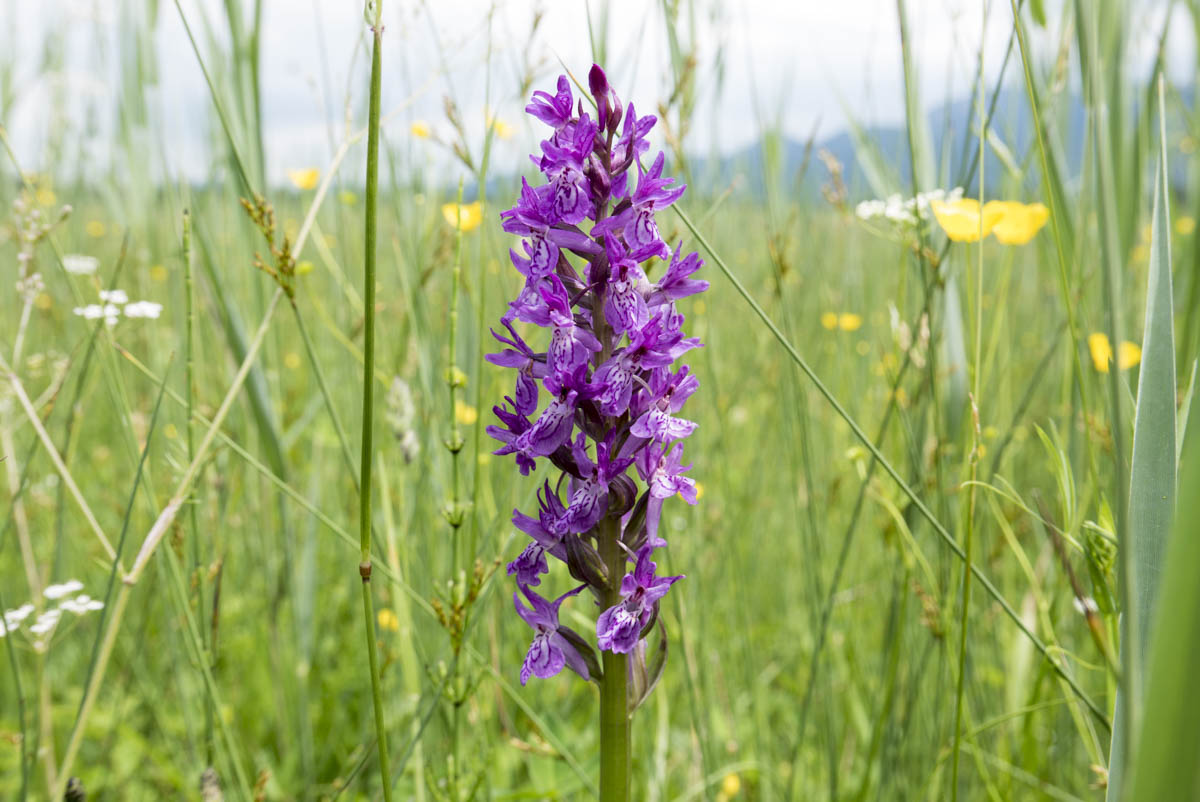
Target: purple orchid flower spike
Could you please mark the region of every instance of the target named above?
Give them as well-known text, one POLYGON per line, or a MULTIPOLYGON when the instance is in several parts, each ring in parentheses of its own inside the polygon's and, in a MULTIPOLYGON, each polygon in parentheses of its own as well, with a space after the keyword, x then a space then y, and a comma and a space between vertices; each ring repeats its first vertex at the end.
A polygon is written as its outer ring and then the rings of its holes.
POLYGON ((492 333, 501 346, 487 361, 516 371, 515 394, 493 409, 498 421, 486 431, 501 444, 494 454, 514 456, 522 475, 548 465, 534 515, 513 510, 512 524, 529 538, 506 569, 519 588, 513 602, 536 635, 521 668, 521 679, 553 676, 566 666, 601 685, 601 751, 628 742, 613 734, 628 729, 629 711, 646 698, 664 664, 650 667, 648 640, 662 597, 681 576, 658 577, 652 553, 668 544, 658 533, 664 503, 676 496, 694 505, 699 490, 684 461, 684 440, 698 428, 682 411, 700 384, 681 359, 702 341, 686 334, 681 301, 706 290, 709 282, 694 277, 703 265, 698 255, 664 243, 655 215, 681 198, 686 188, 665 175, 666 157, 659 153, 642 168, 655 116, 638 116, 632 102, 624 108, 601 67, 593 65, 586 85, 597 107, 594 121, 575 100, 566 76, 559 78, 556 92, 535 92, 526 110, 551 129, 532 160, 545 178, 538 186, 523 180, 515 206, 501 213, 503 230, 521 239, 509 254, 523 285, 501 319, 508 334, 492 333), (559 604, 587 587, 601 604, 593 643, 558 622, 559 604), (552 603, 531 590, 563 567, 581 584, 552 603), (654 258, 665 262, 665 271, 652 284, 646 270, 654 258), (594 646, 607 651, 602 672, 594 646), (518 330, 515 320, 543 331, 518 330))
POLYGON ((618 653, 630 653, 640 638, 642 630, 649 624, 658 602, 667 592, 673 583, 684 576, 660 577, 655 576, 656 564, 649 559, 656 543, 663 542, 656 539, 654 543, 647 543, 637 552, 634 572, 623 577, 620 590, 622 601, 602 612, 597 621, 597 637, 600 648, 618 653))
POLYGON ((519 594, 514 591, 514 604, 519 615, 535 632, 535 636, 523 662, 520 674, 521 685, 525 685, 530 677, 548 678, 557 675, 564 667, 569 667, 586 680, 591 677, 585 661, 576 648, 562 633, 558 618, 559 607, 566 598, 577 595, 585 586, 581 585, 550 602, 526 586, 521 586, 519 594), (532 609, 525 606, 520 599, 521 593, 531 603, 532 609))

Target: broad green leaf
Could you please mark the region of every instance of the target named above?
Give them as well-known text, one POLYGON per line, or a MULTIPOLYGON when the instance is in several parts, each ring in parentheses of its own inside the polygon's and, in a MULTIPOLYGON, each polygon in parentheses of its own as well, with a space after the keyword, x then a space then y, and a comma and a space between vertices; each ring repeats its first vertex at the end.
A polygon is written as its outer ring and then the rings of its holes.
MULTIPOLYGON (((1167 545, 1167 558, 1149 657, 1142 732, 1130 776, 1129 800, 1200 799, 1200 695, 1195 692, 1195 679, 1200 670, 1200 501, 1200 494, 1192 492, 1182 495, 1172 537, 1167 545)), ((1200 487, 1200 437, 1191 436, 1185 450, 1184 487, 1200 487)))
POLYGON ((1169 231, 1170 221, 1164 130, 1157 172, 1141 367, 1139 376, 1131 466, 1128 527, 1120 544, 1131 560, 1132 581, 1122 614, 1134 616, 1134 642, 1121 644, 1122 651, 1130 650, 1133 681, 1127 686, 1135 704, 1131 706, 1118 694, 1110 763, 1109 800, 1121 799, 1125 755, 1136 753, 1137 747, 1129 742, 1129 732, 1137 732, 1139 711, 1146 660, 1154 634, 1151 630, 1174 508, 1176 491, 1176 388, 1169 231))

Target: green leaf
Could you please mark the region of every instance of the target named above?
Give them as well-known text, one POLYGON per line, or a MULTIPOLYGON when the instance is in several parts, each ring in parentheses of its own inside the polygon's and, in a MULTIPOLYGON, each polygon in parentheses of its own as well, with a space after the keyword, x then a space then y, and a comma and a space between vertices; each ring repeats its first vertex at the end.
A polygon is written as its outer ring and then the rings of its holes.
MULTIPOLYGON (((1167 546, 1167 557, 1149 659, 1142 731, 1130 776, 1130 800, 1200 799, 1200 728, 1195 724, 1200 718, 1200 696, 1194 692, 1195 678, 1200 670, 1200 536, 1200 494, 1193 492, 1182 496, 1173 534, 1167 546)), ((1200 438, 1192 436, 1185 449, 1184 486, 1194 488, 1200 485, 1200 438)))
MULTIPOLYGON (((1133 616, 1133 642, 1121 644, 1122 651, 1131 650, 1132 675, 1127 686, 1132 699, 1125 699, 1118 693, 1110 766, 1109 800, 1121 799, 1125 756, 1136 753, 1136 744, 1129 742, 1129 733, 1138 731, 1144 670, 1153 636, 1152 625, 1175 503, 1176 487, 1176 387, 1169 230, 1170 220, 1164 131, 1162 136, 1156 182, 1142 358, 1138 387, 1131 466, 1128 527, 1120 544, 1131 560, 1131 584, 1123 615, 1133 616)), ((1162 112, 1160 84, 1160 125, 1162 112)))

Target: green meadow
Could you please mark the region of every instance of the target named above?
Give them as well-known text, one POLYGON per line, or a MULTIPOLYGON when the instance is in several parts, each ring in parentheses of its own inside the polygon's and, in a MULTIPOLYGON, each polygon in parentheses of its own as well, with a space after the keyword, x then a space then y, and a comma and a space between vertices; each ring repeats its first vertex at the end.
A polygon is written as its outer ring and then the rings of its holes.
MULTIPOLYGON (((963 129, 926 114, 913 47, 906 2, 879 6, 900 21, 905 123, 885 142, 851 115, 851 158, 788 137, 765 113, 749 157, 690 157, 709 58, 695 31, 709 4, 664 1, 651 11, 668 32, 659 96, 636 97, 621 84, 621 25, 604 3, 578 4, 593 49, 515 65, 523 51, 487 51, 476 79, 517 108, 565 71, 585 89, 592 61, 603 63, 618 94, 667 122, 655 143, 689 191, 657 220, 664 240, 700 252, 709 291, 678 302, 702 347, 684 358, 702 384, 685 411, 699 426, 687 443, 699 503, 665 502, 660 573, 683 574, 658 611, 670 640, 665 671, 632 720, 632 800, 1200 800, 1200 700, 1191 685, 1200 664, 1200 441, 1189 418, 1200 342, 1200 116, 1194 107, 1195 54, 1169 44, 1169 27, 1200 28, 1197 3, 989 2, 984 20, 1006 47, 977 57, 963 129), (1014 202, 994 214, 954 198, 904 205, 920 193, 962 187, 962 198, 1014 202), (1155 52, 1134 57, 1132 39, 1149 18, 1155 52)), ((596 799, 601 747, 597 687, 568 674, 519 683, 531 631, 513 612, 514 583, 504 569, 528 541, 512 524, 513 509, 534 510, 546 466, 524 478, 485 432, 513 377, 483 359, 497 348, 489 333, 522 286, 499 217, 537 171, 525 158, 499 163, 496 152, 537 152, 538 121, 465 114, 437 63, 400 73, 386 37, 379 52, 387 105, 370 122, 371 25, 363 21, 324 157, 273 177, 261 111, 261 3, 114 3, 120 46, 98 55, 119 79, 114 127, 99 132, 70 105, 55 109, 43 134, 16 131, 11 118, 31 73, 61 71, 70 44, 49 34, 35 67, 0 53, 0 604, 0 799, 384 799, 419 801, 596 799), (203 163, 171 148, 153 92, 158 58, 205 78, 203 163), (370 581, 363 613, 361 479, 370 465, 370 581), (187 48, 165 54, 153 47, 163 21, 188 25, 187 48), (419 120, 405 105, 429 82, 443 115, 419 120), (365 181, 372 125, 382 129, 377 189, 365 181), (374 287, 366 287, 368 218, 374 210, 374 287), (364 374, 374 388, 364 455, 364 374), (103 136, 103 168, 87 167, 103 136)), ((583 596, 562 608, 563 624, 594 633, 596 616, 583 596)), ((425 8, 382 2, 382 23, 417 24, 425 8)), ((545 580, 555 595, 568 589, 565 572, 545 580)))

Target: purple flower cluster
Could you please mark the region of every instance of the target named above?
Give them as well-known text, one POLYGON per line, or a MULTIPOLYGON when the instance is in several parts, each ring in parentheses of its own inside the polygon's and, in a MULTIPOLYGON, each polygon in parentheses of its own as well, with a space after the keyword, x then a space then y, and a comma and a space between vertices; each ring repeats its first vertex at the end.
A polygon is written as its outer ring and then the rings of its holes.
POLYGON ((614 537, 634 568, 619 579, 619 598, 597 616, 596 638, 600 649, 630 654, 656 621, 659 601, 679 577, 658 577, 651 554, 666 543, 658 533, 662 502, 677 494, 690 504, 696 503, 696 485, 684 472, 681 443, 697 426, 678 414, 699 383, 686 365, 674 367, 682 355, 702 343, 684 335, 676 300, 707 290, 708 282, 690 277, 703 265, 696 252, 681 257, 681 244, 673 250, 662 239, 654 214, 678 200, 686 188, 663 176, 664 156, 660 153, 647 170, 640 161, 656 117, 638 117, 632 103, 624 109, 598 65, 588 74, 595 118, 574 100, 567 77, 559 76, 556 93, 536 91, 526 111, 553 129, 533 160, 547 181, 536 188, 523 181, 517 205, 501 214, 504 230, 522 238, 521 249, 510 251, 512 263, 524 278, 524 286, 501 320, 506 334, 492 333, 504 348, 487 360, 517 370, 514 393, 493 409, 500 422, 486 431, 503 444, 494 454, 513 454, 522 474, 528 475, 543 457, 562 473, 557 482, 544 481, 535 516, 514 510, 513 523, 532 540, 507 567, 519 586, 513 602, 536 634, 520 671, 523 685, 530 676, 550 677, 567 665, 586 679, 599 672, 594 652, 582 637, 558 622, 561 601, 589 587, 602 607, 612 600, 617 581, 600 555, 601 537, 614 537), (550 603, 532 589, 549 570, 548 556, 565 564, 579 585, 550 603), (544 352, 535 350, 518 331, 518 322, 550 330, 544 352), (655 282, 647 276, 657 268, 662 272, 655 282), (629 468, 645 483, 641 489, 629 468))

